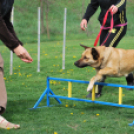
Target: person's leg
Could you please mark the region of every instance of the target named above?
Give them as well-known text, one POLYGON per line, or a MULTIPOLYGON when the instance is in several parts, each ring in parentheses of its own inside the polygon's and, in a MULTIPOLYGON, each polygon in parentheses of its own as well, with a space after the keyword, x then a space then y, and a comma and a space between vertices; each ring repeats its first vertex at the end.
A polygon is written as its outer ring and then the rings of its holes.
MULTIPOLYGON (((127 26, 122 26, 124 27, 119 27, 113 28, 113 29, 109 36, 104 45, 107 47, 116 47, 120 41, 124 36, 125 35, 127 30, 127 26)), ((109 30, 103 30, 100 36, 100 44, 101 46, 107 37, 109 33, 109 30)), ((98 93, 96 93, 96 97, 100 97, 101 95, 102 90, 103 86, 98 86, 98 93)), ((87 97, 91 97, 91 93, 87 95, 87 97)), ((129 78, 130 79, 133 77, 129 78)), ((128 77, 130 77, 129 75, 128 77)), ((102 82, 104 82, 103 80, 102 82)))
POLYGON ((113 29, 109 37, 105 43, 104 45, 107 47, 116 47, 121 40, 125 35, 127 30, 127 26, 123 26, 121 27, 117 27, 113 28, 113 29))
POLYGON ((20 125, 17 125, 7 121, 4 117, 1 116, 5 111, 6 109, 7 100, 7 96, 5 84, 3 77, 4 77, 4 70, 3 69, 4 63, 2 58, 0 54, 0 129, 1 128, 5 129, 9 129, 16 128, 14 129, 20 128, 20 125))
MULTIPOLYGON (((107 36, 108 32, 108 30, 104 30, 101 32, 100 39, 100 45, 101 45, 107 36)), ((103 86, 98 85, 97 87, 96 85, 96 91, 99 91, 95 93, 95 97, 97 98, 101 96, 101 94, 103 86)), ((85 97, 87 98, 91 98, 92 96, 92 92, 91 92, 85 97)), ((105 77, 104 79, 99 82, 104 82, 105 81, 105 77)))
MULTIPOLYGON (((101 32, 100 39, 100 46, 106 38, 108 34, 108 31, 110 30, 104 30, 101 32)), ((103 86, 99 85, 95 87, 97 88, 96 91, 99 91, 95 93, 95 97, 97 98, 101 96, 103 86)), ((91 92, 85 97, 90 98, 92 97, 92 92, 91 92)), ((104 79, 99 82, 104 82, 106 78, 104 78, 104 79)))
POLYGON ((3 129, 14 129, 12 128, 16 129, 20 128, 20 125, 12 123, 8 121, 2 116, 0 114, 0 128, 3 129))
MULTIPOLYGON (((106 38, 109 32, 109 30, 103 30, 100 36, 100 46, 106 38)), ((96 98, 97 97, 100 97, 102 94, 102 90, 103 86, 102 85, 98 85, 98 93, 95 93, 96 98)), ((99 82, 105 82, 106 77, 105 77, 99 82)), ((107 43, 109 42, 107 41, 106 41, 107 43)))
MULTIPOLYGON (((122 27, 114 28, 108 39, 105 44, 105 46, 110 47, 116 47, 120 41, 125 35, 127 30, 127 26, 122 27)), ((132 87, 133 83, 133 74, 131 73, 126 77, 127 85, 131 85, 132 87)), ((131 88, 127 88, 128 90, 131 88)))
MULTIPOLYGON (((103 86, 101 85, 96 85, 95 88, 95 98, 99 98, 102 94, 101 95, 102 91, 103 86)), ((85 97, 87 98, 91 98, 92 96, 92 91, 85 97)), ((102 80, 99 82, 105 82, 106 76, 104 76, 102 80)))
MULTIPOLYGON (((123 38, 126 33, 127 29, 127 26, 123 27, 117 29, 117 33, 116 36, 112 34, 111 33, 111 37, 110 38, 114 37, 112 41, 111 40, 110 44, 106 42, 105 45, 108 46, 112 47, 116 47, 121 39, 123 38)), ((132 85, 134 84, 133 81, 133 73, 131 73, 126 77, 127 85, 133 86, 132 85)), ((132 90, 129 88, 127 88, 127 90, 132 90)))
POLYGON ((3 69, 4 63, 2 58, 0 54, 0 115, 3 114, 6 108, 7 100, 7 96, 5 84, 3 77, 4 77, 4 70, 3 69))
MULTIPOLYGON (((113 28, 113 29, 109 36, 104 45, 107 47, 116 47, 120 41, 125 35, 127 30, 127 26, 122 26, 124 27, 117 27, 113 28)), ((106 30, 106 32, 104 29, 103 32, 104 30, 103 34, 104 33, 100 38, 100 45, 103 44, 104 41, 109 33, 110 32, 106 30), (107 35, 106 34, 107 31, 107 35)), ((101 86, 99 90, 98 88, 98 90, 101 95, 102 89, 102 88, 101 86)), ((129 79, 131 79, 130 76, 129 77, 128 75, 129 79)))
MULTIPOLYGON (((132 86, 133 86, 134 82, 133 84, 133 73, 131 73, 126 77, 127 85, 132 86)), ((132 88, 125 88, 128 90, 132 90, 132 88)))

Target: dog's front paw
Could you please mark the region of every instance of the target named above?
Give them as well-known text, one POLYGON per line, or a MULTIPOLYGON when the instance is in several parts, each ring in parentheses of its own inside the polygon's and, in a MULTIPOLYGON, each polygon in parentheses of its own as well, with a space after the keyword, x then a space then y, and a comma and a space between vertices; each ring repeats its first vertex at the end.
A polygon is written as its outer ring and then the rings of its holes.
POLYGON ((87 92, 91 91, 93 88, 93 86, 92 85, 88 85, 87 90, 87 92))

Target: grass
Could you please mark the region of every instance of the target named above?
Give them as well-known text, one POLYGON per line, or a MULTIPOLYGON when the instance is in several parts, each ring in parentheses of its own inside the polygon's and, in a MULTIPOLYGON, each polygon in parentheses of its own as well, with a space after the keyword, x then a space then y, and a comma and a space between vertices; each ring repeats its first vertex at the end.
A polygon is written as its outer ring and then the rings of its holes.
MULTIPOLYGON (((37 74, 37 44, 26 44, 25 47, 29 52, 33 58, 34 62, 30 64, 26 64, 21 61, 14 55, 13 70, 13 75, 9 75, 9 58, 10 54, 8 49, 4 46, 0 46, 2 56, 4 60, 5 64, 5 74, 4 78, 6 83, 8 99, 7 109, 3 116, 8 120, 12 122, 19 123, 22 127, 18 130, 4 130, 0 129, 0 134, 65 134, 128 134, 133 134, 134 128, 127 125, 133 122, 134 118, 134 114, 132 109, 120 108, 100 105, 81 102, 65 100, 61 100, 63 105, 57 105, 53 107, 48 107, 30 111, 29 108, 32 108, 46 88, 46 77, 49 76, 61 78, 65 78, 83 80, 89 80, 95 74, 95 70, 89 67, 81 69, 75 67, 73 63, 80 58, 83 48, 78 45, 82 43, 89 46, 93 46, 94 39, 89 40, 67 40, 66 45, 66 69, 62 71, 62 41, 41 42, 41 61, 40 59, 41 66, 41 71, 37 74)), ((102 97, 96 100, 118 103, 118 89, 113 87, 104 87, 102 97)), ((67 96, 67 90, 68 84, 65 82, 51 81, 51 88, 55 94, 67 96)), ((79 98, 85 98, 88 93, 86 92, 87 84, 73 83, 73 89, 72 96, 79 98)), ((126 37, 119 43, 118 47, 126 49, 133 49, 134 42, 132 37, 126 37)), ((126 91, 124 88, 123 95, 123 104, 134 105, 133 96, 134 91, 126 91)), ((126 84, 125 78, 107 78, 106 83, 126 84)), ((40 106, 45 106, 46 102, 45 97, 40 104, 40 106)), ((57 104, 57 102, 53 99, 51 99, 51 104, 57 104)))

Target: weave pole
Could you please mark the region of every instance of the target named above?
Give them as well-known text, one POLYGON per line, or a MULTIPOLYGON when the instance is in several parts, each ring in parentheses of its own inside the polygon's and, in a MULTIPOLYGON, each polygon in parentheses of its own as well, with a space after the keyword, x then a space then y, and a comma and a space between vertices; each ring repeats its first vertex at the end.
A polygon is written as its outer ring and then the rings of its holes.
MULTIPOLYGON (((13 73, 13 53, 14 52, 10 51, 10 75, 14 74, 13 73)), ((14 7, 12 8, 11 19, 11 20, 13 26, 14 16, 14 7)))
POLYGON ((38 51, 37 62, 37 72, 40 72, 40 7, 38 7, 38 43, 37 47, 38 51))
POLYGON ((63 45, 62 58, 62 68, 64 71, 65 67, 65 53, 66 39, 66 21, 67 9, 65 7, 64 12, 64 19, 63 32, 63 45))

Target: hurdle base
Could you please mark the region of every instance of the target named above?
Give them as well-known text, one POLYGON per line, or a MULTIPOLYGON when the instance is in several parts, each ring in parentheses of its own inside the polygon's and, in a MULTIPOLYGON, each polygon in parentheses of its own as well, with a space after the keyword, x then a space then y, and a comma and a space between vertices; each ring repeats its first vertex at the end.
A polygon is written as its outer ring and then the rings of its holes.
POLYGON ((33 110, 41 108, 51 107, 56 106, 61 104, 56 104, 58 105, 54 105, 44 106, 34 108, 33 106, 33 108, 29 108, 29 110, 33 110))
MULTIPOLYGON (((49 88, 46 88, 46 89, 42 94, 38 100, 35 104, 33 108, 30 108, 30 110, 34 110, 38 108, 45 107, 51 107, 55 105, 50 105, 50 99, 49 94, 54 95, 55 95, 53 91, 49 88), (38 106, 42 100, 46 95, 46 99, 47 105, 45 106, 38 107, 38 106)), ((63 103, 56 97, 55 96, 55 100, 60 104, 63 103)))

